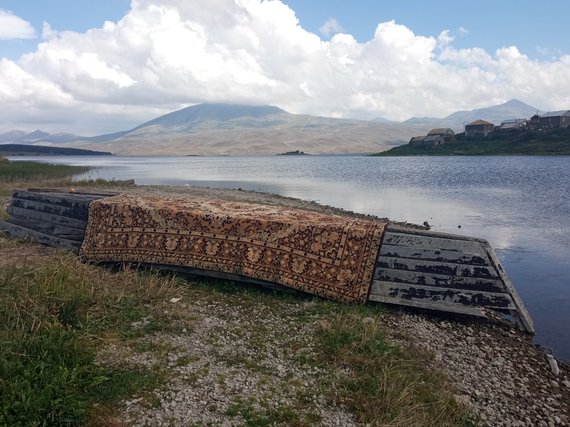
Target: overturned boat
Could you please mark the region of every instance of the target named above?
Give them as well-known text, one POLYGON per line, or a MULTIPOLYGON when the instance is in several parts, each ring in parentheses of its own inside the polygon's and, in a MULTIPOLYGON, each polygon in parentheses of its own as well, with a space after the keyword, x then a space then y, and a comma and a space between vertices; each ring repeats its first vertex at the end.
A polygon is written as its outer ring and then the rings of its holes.
POLYGON ((11 216, 5 221, 0 221, 0 229, 15 237, 26 238, 45 244, 74 251, 86 261, 105 264, 121 263, 182 272, 188 274, 248 282, 270 287, 284 287, 339 301, 362 303, 370 301, 491 318, 504 318, 514 322, 523 330, 534 333, 532 320, 489 243, 481 239, 398 226, 378 220, 249 203, 199 198, 99 192, 65 192, 61 190, 31 189, 14 193, 6 212, 11 216))

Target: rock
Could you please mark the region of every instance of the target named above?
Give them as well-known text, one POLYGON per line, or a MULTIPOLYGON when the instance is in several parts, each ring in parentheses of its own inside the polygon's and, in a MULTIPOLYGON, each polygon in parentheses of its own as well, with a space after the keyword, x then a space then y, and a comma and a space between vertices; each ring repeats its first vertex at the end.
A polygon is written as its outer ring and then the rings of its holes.
POLYGON ((469 396, 465 395, 455 395, 455 399, 457 402, 466 406, 469 406, 471 403, 469 396))
POLYGON ((566 380, 565 380, 563 381, 562 382, 562 386, 563 384, 566 388, 570 388, 570 381, 566 380))
POLYGON ((556 360, 553 355, 549 354, 547 354, 547 359, 550 365, 552 373, 557 376, 560 372, 557 361, 556 360))

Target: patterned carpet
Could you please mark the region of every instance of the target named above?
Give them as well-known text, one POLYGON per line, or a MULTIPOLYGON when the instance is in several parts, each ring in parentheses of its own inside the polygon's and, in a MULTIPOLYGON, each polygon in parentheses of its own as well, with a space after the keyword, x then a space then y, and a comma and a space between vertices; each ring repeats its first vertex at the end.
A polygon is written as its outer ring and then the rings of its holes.
POLYGON ((272 206, 207 199, 128 195, 124 194, 95 201, 90 204, 87 230, 80 252, 84 259, 97 262, 107 261, 182 266, 236 274, 276 283, 319 296, 341 301, 366 302, 385 224, 381 222, 272 206))

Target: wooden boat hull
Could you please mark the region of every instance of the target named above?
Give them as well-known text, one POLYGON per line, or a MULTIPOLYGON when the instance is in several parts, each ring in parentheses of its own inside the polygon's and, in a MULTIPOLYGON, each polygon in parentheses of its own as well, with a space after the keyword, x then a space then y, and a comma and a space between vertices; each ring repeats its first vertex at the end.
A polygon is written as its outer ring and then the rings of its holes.
MULTIPOLYGON (((492 318, 507 317, 516 322, 520 328, 529 332, 534 332, 532 320, 489 243, 481 239, 388 225, 383 236, 368 297, 369 301, 492 318)), ((7 211, 12 216, 6 221, 0 222, 0 229, 15 237, 26 238, 45 244, 78 252, 84 238, 91 202, 115 194, 106 192, 96 193, 63 192, 41 189, 29 191, 18 191, 14 193, 7 211)), ((236 280, 282 289, 281 285, 251 277, 219 271, 155 264, 153 268, 182 272, 186 274, 236 280)))

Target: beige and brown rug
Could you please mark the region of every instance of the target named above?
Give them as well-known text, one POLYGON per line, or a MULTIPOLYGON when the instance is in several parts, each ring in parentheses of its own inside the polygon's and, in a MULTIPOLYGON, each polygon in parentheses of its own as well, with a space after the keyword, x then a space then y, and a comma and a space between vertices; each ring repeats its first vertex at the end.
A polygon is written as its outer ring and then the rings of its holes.
POLYGON ((272 282, 331 299, 353 302, 364 302, 367 297, 385 224, 381 222, 272 206, 218 200, 132 195, 124 194, 95 201, 90 204, 87 230, 80 253, 87 260, 99 262, 104 261, 183 266, 235 274, 272 282))

